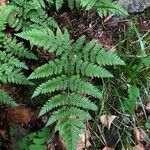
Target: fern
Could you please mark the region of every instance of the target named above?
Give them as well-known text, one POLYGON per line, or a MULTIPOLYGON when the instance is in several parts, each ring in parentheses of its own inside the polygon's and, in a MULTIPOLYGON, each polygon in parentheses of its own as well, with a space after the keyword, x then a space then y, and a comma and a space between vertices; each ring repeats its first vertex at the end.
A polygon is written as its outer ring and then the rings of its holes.
POLYGON ((139 89, 135 86, 130 86, 128 90, 128 96, 129 98, 124 101, 123 104, 123 108, 127 113, 134 114, 134 112, 136 105, 137 100, 139 96, 139 89))
POLYGON ((86 10, 95 9, 96 9, 96 10, 100 17, 101 17, 114 14, 115 15, 128 15, 126 11, 122 8, 115 2, 114 2, 111 0, 91 0, 93 1, 89 0, 81 0, 81 5, 82 7, 86 7, 86 10))
MULTIPOLYGON (((37 59, 37 57, 31 52, 24 47, 23 43, 16 41, 18 40, 14 37, 10 37, 14 35, 7 35, 5 31, 6 29, 7 31, 8 20, 9 16, 11 16, 12 11, 14 8, 15 7, 9 5, 7 6, 0 6, 0 21, 1 19, 0 26, 0 47, 1 45, 0 54, 0 85, 1 83, 6 84, 10 83, 19 84, 31 84, 31 82, 27 79, 23 73, 23 70, 26 69, 27 71, 28 67, 24 62, 22 62, 22 58, 33 59, 37 59)), ((16 104, 12 99, 6 92, 2 90, 0 93, 1 101, 1 102, 5 104, 9 104, 11 106, 16 106, 16 104)))
POLYGON ((10 106, 14 107, 18 106, 16 102, 7 94, 8 93, 3 90, 0 90, 0 103, 10 106))
POLYGON ((91 102, 90 100, 85 97, 82 97, 74 93, 70 93, 69 97, 67 94, 62 95, 64 94, 60 95, 60 94, 53 97, 49 100, 46 103, 42 108, 41 112, 40 112, 39 116, 41 116, 46 113, 50 111, 55 108, 59 107, 60 106, 68 105, 69 107, 69 105, 79 107, 86 109, 92 110, 96 110, 97 109, 96 105, 91 102), (63 102, 62 100, 63 98, 63 102))
POLYGON ((33 59, 37 60, 37 56, 36 58, 35 54, 28 50, 24 47, 22 42, 17 42, 16 38, 13 38, 13 39, 9 37, 6 37, 6 39, 4 47, 5 48, 7 53, 11 53, 13 55, 19 57, 17 58, 22 58, 33 59))
POLYGON ((85 38, 81 37, 74 43, 72 43, 69 37, 69 33, 67 31, 63 32, 58 28, 55 34, 52 30, 44 28, 46 29, 33 29, 15 35, 30 41, 31 45, 35 45, 41 47, 43 47, 45 51, 52 52, 57 56, 54 60, 52 60, 45 64, 37 68, 29 77, 29 79, 34 79, 45 78, 46 82, 41 83, 35 90, 32 97, 35 97, 41 94, 45 94, 52 93, 54 96, 50 98, 42 108, 40 112, 39 117, 52 110, 52 114, 47 123, 48 126, 56 122, 56 130, 59 130, 60 134, 64 140, 68 150, 75 150, 79 135, 81 129, 84 128, 84 122, 90 119, 91 117, 88 112, 88 110, 97 110, 97 107, 91 99, 94 97, 95 99, 102 100, 102 93, 95 85, 90 82, 91 79, 95 77, 113 77, 111 73, 103 67, 111 65, 125 65, 124 61, 119 58, 116 54, 109 52, 99 45, 94 41, 90 42, 85 45, 85 38), (100 59, 97 59, 99 55, 100 59))
POLYGON ((12 7, 10 6, 5 7, 7 6, 0 6, 0 21, 1 19, 0 26, 0 31, 3 31, 5 28, 7 21, 7 19, 11 11, 12 11, 12 7))
MULTIPOLYGON (((112 1, 113 0, 67 0, 68 6, 71 9, 76 8, 74 7, 79 8, 80 6, 86 9, 87 10, 96 10, 100 17, 101 17, 114 14, 115 15, 126 15, 124 16, 128 15, 126 11, 122 8, 117 3, 112 1)), ((65 0, 46 0, 48 1, 50 5, 55 5, 56 9, 56 10, 60 10, 64 4, 65 0)))
POLYGON ((39 28, 39 26, 55 28, 58 27, 57 23, 53 17, 49 17, 45 10, 44 10, 46 6, 43 0, 29 0, 31 1, 25 0, 13 0, 10 5, 14 7, 13 8, 12 14, 16 14, 14 15, 10 15, 9 18, 8 22, 10 26, 16 30, 16 31, 23 30, 23 31, 26 30, 33 28, 39 28))

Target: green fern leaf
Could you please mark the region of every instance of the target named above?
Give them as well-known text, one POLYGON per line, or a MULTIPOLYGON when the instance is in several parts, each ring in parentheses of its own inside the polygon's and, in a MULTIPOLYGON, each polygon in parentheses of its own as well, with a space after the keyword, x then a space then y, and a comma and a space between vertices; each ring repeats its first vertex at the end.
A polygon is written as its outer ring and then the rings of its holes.
POLYGON ((81 129, 77 127, 77 124, 76 126, 71 124, 72 123, 67 123, 65 127, 63 127, 60 125, 58 126, 61 138, 62 137, 63 137, 66 147, 67 150, 76 150, 76 146, 78 141, 79 141, 79 135, 81 131, 81 129))
POLYGON ((47 77, 54 75, 58 75, 62 73, 64 66, 68 65, 66 64, 68 63, 64 60, 55 59, 54 61, 49 61, 49 63, 43 65, 37 68, 29 77, 29 79, 35 79, 47 77))
POLYGON ((101 0, 96 4, 97 8, 97 11, 100 17, 101 17, 113 14, 116 15, 118 15, 127 16, 128 14, 124 9, 115 2, 112 2, 112 0, 107 0, 103 1, 105 0, 101 0))
POLYGON ((57 123, 56 130, 60 130, 60 131, 64 130, 64 127, 65 129, 68 124, 73 125, 81 129, 86 127, 85 126, 85 125, 82 120, 78 119, 79 118, 75 118, 71 117, 73 118, 69 117, 71 118, 67 117, 66 118, 62 118, 64 119, 58 121, 57 123))
POLYGON ((29 59, 33 59, 37 60, 37 58, 34 53, 33 53, 29 51, 25 48, 24 49, 23 43, 20 42, 19 44, 15 38, 13 39, 6 37, 5 46, 3 47, 7 50, 5 51, 11 53, 11 54, 19 57, 20 58, 24 58, 22 57, 29 59))
POLYGON ((50 48, 53 43, 54 45, 55 40, 55 36, 52 30, 48 29, 40 29, 42 30, 36 29, 32 29, 32 30, 17 34, 16 35, 24 39, 28 40, 34 45, 36 45, 40 47, 45 47, 43 48, 48 49, 50 48))
POLYGON ((6 62, 8 66, 13 66, 19 68, 28 69, 28 67, 22 62, 18 59, 13 56, 11 55, 13 54, 7 54, 6 52, 2 51, 0 51, 0 59, 1 63, 5 63, 6 65, 6 62))
POLYGON ((83 62, 82 60, 78 60, 77 58, 76 62, 76 66, 75 64, 76 68, 76 72, 79 76, 80 72, 81 74, 86 76, 89 77, 93 77, 91 78, 96 77, 102 77, 100 78, 105 77, 113 77, 113 75, 108 71, 104 68, 100 66, 96 65, 92 63, 90 63, 87 61, 83 62))
POLYGON ((74 125, 68 123, 65 127, 66 128, 62 128, 59 124, 60 128, 60 130, 59 130, 61 138, 62 137, 63 137, 66 147, 67 150, 76 150, 76 146, 78 141, 79 141, 79 135, 81 131, 81 129, 74 125))
POLYGON ((7 24, 7 19, 12 10, 13 7, 11 6, 0 6, 0 32, 4 30, 5 28, 6 22, 7 24))
MULTIPOLYGON (((49 52, 55 52, 56 58, 41 66, 36 69, 29 77, 29 79, 33 79, 46 78, 46 82, 40 84, 35 90, 32 97, 37 96, 41 94, 52 93, 55 95, 49 99, 41 109, 39 116, 41 116, 50 111, 51 111, 52 116, 48 119, 47 126, 56 123, 56 127, 55 129, 59 130, 60 135, 62 136, 68 150, 76 149, 76 143, 78 140, 79 134, 82 128, 84 128, 83 123, 92 118, 87 111, 90 110, 97 111, 97 106, 86 97, 89 96, 89 98, 93 97, 99 100, 103 99, 102 93, 95 85, 90 82, 91 79, 95 77, 99 78, 108 77, 113 77, 111 73, 104 68, 105 66, 116 65, 125 65, 124 61, 115 54, 111 53, 106 50, 94 40, 85 44, 85 37, 83 36, 79 38, 76 42, 72 43, 70 39, 69 33, 67 31, 63 32, 58 28, 55 34, 52 30, 46 29, 39 30, 35 29, 31 29, 33 30, 23 32, 17 35, 23 38, 29 40, 31 44, 37 46, 42 47, 49 52)), ((87 5, 89 5, 91 1, 88 2, 87 5)))
POLYGON ((13 107, 14 107, 18 106, 16 102, 7 94, 8 93, 3 90, 0 90, 0 103, 13 107))
POLYGON ((8 72, 3 74, 2 75, 0 70, 0 81, 2 81, 4 83, 9 83, 22 84, 26 84, 24 85, 30 84, 34 84, 32 82, 28 81, 26 77, 19 71, 21 70, 14 70, 16 71, 12 71, 12 72, 8 74, 8 72))
POLYGON ((46 126, 48 126, 52 124, 57 121, 66 117, 70 117, 68 118, 72 117, 75 118, 73 117, 77 118, 76 117, 84 121, 92 119, 91 118, 91 116, 86 112, 80 109, 73 107, 69 107, 71 108, 64 107, 66 108, 58 109, 57 111, 53 112, 52 116, 50 117, 48 121, 46 126))
POLYGON ((62 6, 64 2, 64 0, 56 0, 55 4, 56 2, 55 6, 56 4, 56 10, 59 10, 62 6))
POLYGON ((128 92, 129 98, 124 101, 123 104, 123 108, 127 113, 134 114, 134 111, 136 106, 137 100, 139 96, 139 89, 135 86, 130 86, 128 90, 128 92))
POLYGON ((39 116, 41 116, 46 113, 57 107, 66 105, 71 106, 73 106, 80 107, 85 109, 94 110, 94 111, 97 110, 97 106, 88 99, 86 97, 82 97, 74 93, 71 93, 68 97, 67 94, 63 95, 57 95, 53 97, 49 100, 46 103, 42 108, 40 112, 39 116))
POLYGON ((69 46, 70 47, 69 37, 67 32, 64 32, 64 35, 58 27, 56 34, 56 36, 53 32, 53 31, 47 28, 48 29, 43 29, 43 28, 41 29, 33 29, 29 31, 27 31, 17 34, 16 35, 24 39, 29 40, 31 44, 36 45, 40 47, 43 47, 44 49, 50 51, 48 52, 53 52, 57 51, 57 55, 59 55, 63 53, 66 48, 67 50, 69 46))
POLYGON ((107 51, 103 49, 102 50, 98 52, 96 59, 96 60, 99 65, 104 65, 102 66, 109 65, 125 65, 125 62, 121 59, 114 53, 109 51, 107 51))
POLYGON ((43 94, 52 92, 64 89, 64 91, 67 87, 67 77, 64 75, 60 76, 62 77, 58 77, 51 79, 53 80, 49 80, 44 83, 43 83, 37 87, 35 91, 34 92, 32 97, 38 96, 39 94, 43 94))
POLYGON ((69 87, 71 91, 75 92, 78 91, 80 93, 87 94, 94 97, 100 99, 101 101, 102 97, 102 93, 94 86, 90 83, 88 82, 83 81, 82 79, 77 76, 72 76, 70 79, 69 87))

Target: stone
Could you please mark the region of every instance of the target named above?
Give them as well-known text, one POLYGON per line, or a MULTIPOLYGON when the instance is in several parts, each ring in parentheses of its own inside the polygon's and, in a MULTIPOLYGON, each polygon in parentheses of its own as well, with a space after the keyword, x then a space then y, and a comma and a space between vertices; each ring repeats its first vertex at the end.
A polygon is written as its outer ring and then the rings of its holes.
POLYGON ((118 0, 118 2, 123 8, 127 10, 127 12, 131 13, 135 13, 142 12, 147 8, 150 7, 150 0, 118 0))

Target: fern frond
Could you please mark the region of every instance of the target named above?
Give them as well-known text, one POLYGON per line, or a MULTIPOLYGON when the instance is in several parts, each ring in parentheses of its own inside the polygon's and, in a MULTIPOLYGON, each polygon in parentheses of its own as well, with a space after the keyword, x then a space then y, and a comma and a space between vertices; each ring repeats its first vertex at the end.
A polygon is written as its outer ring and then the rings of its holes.
POLYGON ((102 45, 97 44, 95 40, 92 40, 92 41, 86 44, 83 48, 83 57, 84 61, 87 61, 85 62, 89 61, 93 63, 99 63, 97 64, 101 66, 112 65, 125 65, 125 63, 121 58, 120 59, 116 53, 109 51, 101 46, 102 45))
POLYGON ((96 59, 97 63, 100 65, 106 66, 107 65, 125 65, 125 62, 120 58, 116 55, 117 54, 110 51, 107 51, 103 49, 102 50, 98 52, 96 59))
POLYGON ((44 49, 50 51, 48 52, 53 52, 57 51, 57 55, 58 55, 62 54, 65 50, 67 48, 68 50, 68 45, 70 48, 70 40, 67 32, 62 33, 60 29, 57 29, 56 36, 53 31, 47 28, 48 29, 45 29, 41 28, 43 29, 38 30, 40 29, 33 29, 29 31, 27 31, 17 34, 16 35, 22 38, 30 41, 32 43, 30 44, 36 45, 40 47, 43 47, 44 49))
POLYGON ((83 45, 85 41, 85 36, 80 36, 82 37, 79 37, 75 43, 73 45, 74 48, 73 49, 78 52, 82 50, 83 49, 83 45))
POLYGON ((34 45, 36 45, 40 47, 45 47, 43 48, 48 49, 50 48, 53 43, 54 45, 55 40, 55 36, 52 30, 48 29, 40 29, 42 30, 37 29, 34 29, 27 31, 17 34, 16 35, 24 39, 28 40, 34 45))
POLYGON ((69 108, 65 107, 61 109, 57 109, 59 110, 53 112, 52 116, 49 118, 46 126, 48 126, 59 120, 60 120, 66 117, 76 118, 76 117, 84 121, 90 120, 91 118, 91 116, 89 115, 90 114, 78 108, 72 107, 69 108))
POLYGON ((57 77, 47 81, 44 83, 43 83, 36 88, 34 92, 32 97, 38 96, 39 94, 43 94, 52 92, 64 89, 68 88, 67 87, 67 83, 68 85, 67 80, 67 76, 63 75, 61 77, 57 77))
POLYGON ((100 17, 104 17, 105 16, 115 14, 113 15, 118 15, 127 16, 128 14, 124 9, 115 2, 114 2, 111 0, 91 0, 93 1, 89 0, 81 0, 81 6, 86 8, 86 10, 95 9, 96 9, 100 17))
POLYGON ((78 122, 76 118, 75 122, 76 120, 76 124, 75 125, 71 125, 74 124, 70 121, 69 123, 65 123, 65 127, 63 127, 63 123, 56 126, 56 128, 58 128, 61 138, 62 136, 64 141, 65 142, 66 148, 68 150, 76 150, 76 146, 78 141, 79 141, 79 135, 81 131, 81 127, 80 129, 77 124, 78 122))
POLYGON ((76 76, 72 76, 70 79, 69 83, 69 87, 71 91, 75 92, 82 93, 92 96, 101 100, 102 98, 102 94, 95 86, 88 82, 83 81, 80 77, 76 76))
MULTIPOLYGON (((89 42, 83 47, 83 60, 85 61, 89 61, 90 51, 92 51, 92 48, 93 50, 96 44, 96 42, 97 41, 93 40, 89 42)), ((100 46, 99 49, 100 51, 100 46)))
POLYGON ((32 84, 32 82, 28 81, 26 77, 22 74, 20 69, 12 70, 12 67, 11 67, 7 68, 8 69, 4 68, 6 69, 0 68, 0 81, 4 83, 12 83, 19 84, 23 84, 27 85, 28 84, 32 84))
POLYGON ((3 5, 5 6, 0 6, 0 31, 3 31, 5 28, 6 22, 7 24, 7 19, 12 10, 12 6, 7 6, 3 5))
POLYGON ((105 77, 113 77, 113 75, 108 71, 104 68, 93 63, 90 63, 87 61, 84 62, 83 60, 78 60, 77 58, 76 62, 75 67, 76 65, 75 70, 78 75, 79 75, 81 74, 86 76, 89 77, 93 77, 91 78, 96 77, 102 77, 100 78, 105 77))
POLYGON ((49 63, 43 65, 37 68, 28 78, 31 79, 35 79, 47 77, 54 75, 58 75, 62 73, 63 69, 63 67, 67 65, 67 61, 63 60, 56 59, 53 61, 49 61, 49 63))
POLYGON ((53 97, 49 100, 46 103, 42 108, 40 112, 39 116, 41 116, 55 108, 61 106, 66 106, 66 105, 70 106, 74 106, 79 107, 85 109, 92 110, 96 111, 94 110, 97 110, 97 106, 95 104, 85 97, 82 97, 74 93, 72 93, 69 95, 65 94, 61 95, 60 94, 53 97))
POLYGON ((7 37, 6 39, 4 48, 6 49, 6 52, 8 52, 15 56, 19 57, 20 58, 34 59, 37 60, 37 58, 34 53, 31 52, 24 47, 22 42, 20 42, 18 43, 15 37, 14 39, 7 37))
POLYGON ((82 128, 83 128, 86 126, 82 123, 85 121, 91 119, 91 116, 86 112, 77 108, 72 107, 70 108, 64 108, 60 109, 56 112, 54 112, 49 120, 48 119, 47 125, 49 125, 59 120, 56 126, 56 130, 59 130, 59 132, 61 136, 64 140, 67 148, 69 150, 69 149, 74 150, 76 149, 76 145, 79 137, 79 134, 82 128))
MULTIPOLYGON (((1 64, 3 64, 9 66, 13 66, 19 68, 28 69, 28 67, 22 62, 18 59, 13 56, 11 55, 13 54, 8 54, 4 51, 0 51, 0 58, 1 64)), ((1 65, 0 68, 2 67, 1 65)))
POLYGON ((5 90, 0 90, 0 103, 13 107, 19 106, 18 105, 7 93, 8 92, 3 91, 5 90))
POLYGON ((61 8, 64 2, 64 0, 56 0, 55 3, 57 11, 58 10, 61 8))
POLYGON ((8 21, 9 25, 13 28, 15 29, 15 31, 21 30, 25 31, 30 29, 33 28, 37 28, 41 27, 48 28, 57 28, 58 26, 58 25, 54 18, 49 16, 45 10, 46 5, 44 0, 33 0, 27 1, 29 0, 20 1, 15 1, 11 2, 11 6, 12 4, 14 8, 12 13, 17 14, 14 16, 15 15, 10 15, 8 21))
MULTIPOLYGON (((73 125, 77 127, 83 129, 81 128, 85 128, 85 125, 82 120, 78 119, 79 118, 69 117, 65 117, 67 118, 63 118, 63 119, 58 121, 57 123, 56 130, 60 130, 61 132, 62 129, 65 130, 63 129, 67 127, 66 126, 70 124, 71 125, 73 125)), ((60 133, 63 133, 63 130, 62 132, 60 133)))
POLYGON ((96 5, 97 11, 100 17, 104 17, 102 16, 106 17, 104 16, 115 14, 113 15, 127 16, 128 14, 126 10, 125 10, 115 2, 114 2, 111 0, 99 0, 99 1, 96 5))
POLYGON ((79 141, 79 135, 81 131, 81 129, 85 128, 85 126, 82 121, 76 118, 71 118, 67 117, 69 118, 64 118, 63 120, 58 122, 56 126, 56 130, 59 130, 60 136, 63 137, 64 143, 65 141, 66 149, 71 150, 76 150, 76 146, 78 141, 79 141))
MULTIPOLYGON (((64 0, 46 0, 50 3, 49 4, 54 6, 54 4, 57 11, 60 10, 66 1, 64 0)), ((80 0, 67 0, 68 6, 71 10, 75 8, 78 8, 80 5, 80 0)))
POLYGON ((111 73, 104 68, 105 66, 116 65, 124 65, 124 61, 115 54, 111 53, 106 50, 94 40, 85 44, 85 37, 83 36, 79 38, 76 42, 72 44, 70 38, 68 31, 63 32, 58 28, 55 34, 51 29, 43 29, 39 30, 35 29, 31 29, 33 30, 23 32, 16 35, 30 41, 32 45, 34 45, 42 47, 50 52, 55 52, 56 58, 41 66, 36 69, 29 77, 29 79, 33 79, 46 78, 46 82, 40 84, 35 90, 32 97, 37 96, 41 94, 52 93, 55 95, 49 99, 41 109, 39 116, 41 116, 50 111, 52 114, 47 123, 48 126, 56 122, 56 129, 58 129, 60 134, 63 138, 66 144, 67 150, 72 150, 76 149, 76 143, 78 139, 80 131, 84 126, 83 123, 91 118, 87 111, 90 110, 96 111, 97 109, 96 105, 87 98, 87 96, 97 98, 95 99, 102 100, 102 92, 89 80, 95 77, 101 78, 102 77, 112 77, 111 73), (55 94, 59 92, 59 95, 55 94), (55 78, 52 76, 56 76, 55 78), (53 110, 56 109, 56 111, 53 110))

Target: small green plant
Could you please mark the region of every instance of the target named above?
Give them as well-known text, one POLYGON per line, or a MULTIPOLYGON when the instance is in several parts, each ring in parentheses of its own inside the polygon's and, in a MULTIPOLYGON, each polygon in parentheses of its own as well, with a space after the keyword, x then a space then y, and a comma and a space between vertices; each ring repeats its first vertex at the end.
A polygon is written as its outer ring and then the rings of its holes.
POLYGON ((10 128, 10 132, 11 138, 12 139, 16 140, 16 143, 13 143, 13 148, 19 147, 17 148, 20 150, 45 150, 47 149, 46 145, 48 140, 50 139, 52 135, 51 136, 49 128, 47 128, 45 127, 35 132, 33 132, 29 133, 29 130, 24 129, 24 128, 19 125, 11 124, 10 128))
POLYGON ((146 123, 145 122, 145 127, 148 129, 150 129, 150 116, 149 116, 146 123))
POLYGON ((48 132, 50 132, 48 128, 44 128, 36 132, 31 133, 26 136, 20 140, 19 141, 18 143, 19 147, 20 150, 38 150, 36 149, 41 150, 45 150, 47 149, 46 144, 46 143, 49 139, 50 137, 50 133, 48 132))
POLYGON ((141 121, 142 123, 146 120, 148 123, 148 115, 146 110, 145 109, 145 104, 150 101, 149 100, 149 87, 150 79, 149 77, 150 73, 149 69, 150 63, 149 48, 145 46, 148 45, 144 38, 135 24, 129 22, 128 30, 126 30, 125 35, 122 39, 121 35, 118 44, 118 53, 122 58, 125 61, 126 65, 124 66, 118 66, 118 69, 114 72, 114 76, 117 76, 117 78, 113 78, 106 80, 105 79, 106 93, 108 100, 105 104, 104 110, 102 111, 109 113, 111 108, 113 113, 114 114, 122 119, 116 126, 117 126, 118 132, 120 135, 120 140, 123 148, 127 145, 135 145, 135 140, 131 133, 134 131, 135 127, 141 126, 141 121), (140 114, 142 114, 142 118, 141 116, 140 114))
POLYGON ((128 93, 129 97, 128 95, 129 98, 124 100, 123 103, 123 111, 124 109, 127 113, 134 114, 134 111, 136 107, 137 101, 138 96, 139 98, 139 89, 138 88, 134 86, 130 86, 128 90, 128 93))

